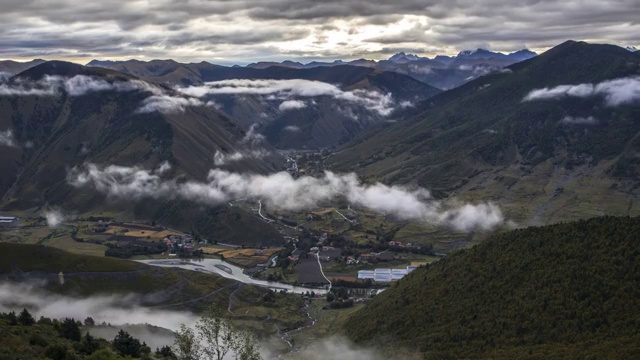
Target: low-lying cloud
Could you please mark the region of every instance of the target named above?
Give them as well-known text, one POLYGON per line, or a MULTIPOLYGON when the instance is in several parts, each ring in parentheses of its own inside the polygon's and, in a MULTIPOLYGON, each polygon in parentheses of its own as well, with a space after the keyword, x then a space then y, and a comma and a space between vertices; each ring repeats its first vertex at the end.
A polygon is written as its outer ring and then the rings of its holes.
MULTIPOLYGON (((167 310, 140 306, 140 297, 134 294, 126 295, 97 295, 81 298, 55 294, 42 288, 41 284, 0 282, 0 312, 18 312, 26 307, 37 320, 40 316, 55 319, 72 318, 80 322, 90 316, 97 325, 105 323, 111 325, 91 327, 87 329, 92 335, 110 340, 114 338, 119 329, 124 329, 134 337, 146 342, 152 348, 173 345, 175 337, 172 333, 179 330, 182 324, 193 329, 199 318, 191 312, 167 310), (154 328, 140 326, 143 324, 153 326, 154 328)), ((386 359, 378 350, 359 346, 342 337, 333 336, 328 338, 319 339, 308 347, 300 349, 294 358, 315 359, 379 360, 386 359)), ((280 340, 274 337, 270 343, 261 344, 261 354, 264 359, 276 358, 268 349, 280 340)), ((231 359, 228 355, 225 359, 231 359)))
POLYGON ((168 114, 184 112, 187 107, 205 106, 205 105, 201 100, 194 98, 189 98, 166 95, 153 95, 143 100, 141 107, 136 111, 140 113, 149 113, 157 111, 166 114, 168 114))
POLYGON ((129 80, 107 80, 91 76, 79 75, 68 77, 46 75, 40 80, 34 81, 22 78, 18 78, 13 82, 0 83, 0 95, 9 96, 58 96, 65 93, 72 97, 78 97, 93 93, 110 91, 121 92, 128 92, 139 91, 152 94, 142 101, 137 113, 148 113, 156 111, 167 114, 181 112, 191 106, 206 106, 200 99, 190 97, 178 96, 171 94, 159 87, 140 80, 133 79, 129 80))
POLYGON ((104 167, 93 164, 86 165, 74 168, 68 173, 67 180, 72 186, 93 188, 113 199, 138 200, 145 198, 181 199, 211 205, 216 205, 239 199, 262 200, 272 207, 295 211, 311 209, 343 199, 353 205, 388 214, 404 220, 414 220, 426 222, 431 224, 448 226, 460 231, 471 231, 477 229, 489 229, 504 223, 504 218, 500 209, 493 203, 472 204, 446 203, 433 199, 427 190, 420 188, 411 189, 400 186, 390 186, 379 183, 371 185, 363 184, 354 173, 342 175, 327 171, 322 178, 305 176, 296 178, 285 172, 267 175, 235 173, 219 169, 211 169, 205 182, 193 181, 180 182, 174 179, 166 179, 156 173, 137 167, 125 167, 112 165, 104 167))
POLYGON ((599 123, 598 119, 592 116, 585 117, 581 117, 565 116, 560 122, 561 124, 572 125, 595 125, 599 123))
POLYGON ((4 131, 0 131, 0 146, 13 147, 17 147, 17 143, 14 137, 13 132, 12 130, 8 129, 4 131))
POLYGON ((261 159, 271 154, 269 151, 262 149, 255 149, 251 150, 245 150, 237 151, 230 153, 224 153, 216 149, 213 160, 216 166, 222 166, 226 165, 230 163, 237 162, 246 159, 261 159))
MULTIPOLYGON (((177 331, 181 324, 194 325, 197 319, 193 314, 187 312, 171 311, 147 308, 138 305, 138 297, 134 295, 116 295, 94 296, 87 298, 78 298, 59 295, 48 292, 33 284, 0 283, 0 312, 18 311, 25 307, 38 317, 43 316, 56 319, 71 318, 81 321, 88 317, 92 317, 97 324, 104 322, 109 323, 114 326, 122 326, 128 324, 147 324, 167 329, 173 331, 177 331)), ((168 338, 166 345, 172 345, 174 338, 168 338)))
POLYGON ((284 111, 304 108, 307 106, 306 102, 299 100, 286 100, 279 105, 279 109, 280 111, 284 111))
POLYGON ((82 96, 90 93, 108 91, 127 92, 140 90, 157 94, 163 93, 161 89, 157 87, 140 80, 132 80, 122 81, 118 80, 108 81, 107 80, 85 75, 78 75, 68 78, 68 77, 45 75, 42 79, 35 81, 18 77, 14 82, 0 84, 0 95, 21 96, 50 96, 61 95, 64 90, 69 96, 82 96))
POLYGON ((285 131, 292 132, 299 132, 301 131, 300 127, 293 125, 289 125, 284 128, 285 131))
POLYGON ((272 98, 287 101, 294 97, 307 97, 330 96, 336 99, 364 106, 376 112, 382 116, 386 116, 394 112, 392 94, 382 94, 378 92, 360 89, 345 92, 335 85, 323 82, 299 79, 279 80, 268 79, 264 80, 240 79, 231 79, 218 81, 208 82, 200 86, 192 86, 175 89, 190 96, 201 97, 209 95, 232 94, 252 94, 268 96, 272 98))
POLYGON ((523 101, 530 101, 559 99, 567 97, 574 97, 583 98, 599 96, 603 96, 607 106, 617 106, 631 104, 640 101, 640 77, 627 77, 617 79, 604 81, 597 84, 593 84, 587 83, 575 85, 561 85, 551 88, 545 88, 532 90, 524 97, 523 101))
POLYGON ((56 208, 52 208, 52 209, 45 210, 43 214, 44 214, 46 221, 48 227, 55 228, 59 226, 61 224, 66 220, 66 217, 60 209, 56 208))

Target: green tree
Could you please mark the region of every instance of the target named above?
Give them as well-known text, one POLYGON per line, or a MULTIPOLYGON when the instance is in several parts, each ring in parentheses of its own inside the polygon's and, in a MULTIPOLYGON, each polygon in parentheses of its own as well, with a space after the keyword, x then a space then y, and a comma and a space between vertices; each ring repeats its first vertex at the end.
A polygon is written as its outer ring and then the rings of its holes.
POLYGON ((86 357, 86 360, 118 360, 122 359, 122 358, 109 349, 101 349, 90 355, 90 356, 86 357))
POLYGON ((61 324, 59 330, 60 336, 66 339, 74 341, 80 341, 82 336, 78 325, 76 321, 72 318, 65 318, 61 324))
POLYGON ((195 331, 193 329, 189 328, 182 324, 179 331, 176 334, 176 338, 174 344, 175 352, 178 359, 183 360, 199 360, 202 353, 202 350, 197 338, 195 331))
POLYGON ((77 348, 77 351, 82 354, 87 355, 93 354, 95 352, 100 349, 100 343, 92 336, 87 332, 86 332, 85 336, 81 339, 80 343, 77 348))
POLYGON ((177 360, 177 357, 171 348, 172 347, 166 346, 161 347, 163 348, 157 349, 156 348, 155 354, 156 358, 158 358, 164 360, 177 360))
POLYGON ((141 351, 142 346, 139 340, 134 338, 127 332, 121 329, 116 336, 112 342, 113 346, 117 353, 123 356, 140 357, 141 351))
POLYGON ((203 344, 203 355, 210 359, 222 360, 235 345, 234 343, 235 339, 233 329, 229 321, 222 318, 219 313, 220 312, 215 311, 210 314, 201 318, 196 325, 201 341, 203 344))
POLYGON ((12 311, 6 314, 6 318, 9 322, 10 325, 16 325, 18 324, 17 320, 17 316, 16 316, 15 312, 12 311))
POLYGON ((35 324, 35 320, 31 314, 30 314, 26 308, 23 308, 23 309, 20 313, 17 319, 18 323, 25 326, 30 326, 34 324, 35 324))
POLYGON ((240 331, 234 328, 229 320, 222 318, 218 311, 211 311, 199 320, 195 327, 195 330, 182 325, 176 336, 176 341, 174 346, 178 360, 194 360, 198 359, 215 360, 222 360, 227 356, 231 356, 235 359, 240 360, 256 360, 261 359, 259 352, 259 346, 253 337, 248 333, 240 331))

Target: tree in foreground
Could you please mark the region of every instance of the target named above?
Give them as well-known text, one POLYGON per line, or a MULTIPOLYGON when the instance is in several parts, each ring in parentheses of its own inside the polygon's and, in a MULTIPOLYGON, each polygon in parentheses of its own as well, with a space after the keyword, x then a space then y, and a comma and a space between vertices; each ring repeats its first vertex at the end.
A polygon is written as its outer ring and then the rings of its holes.
POLYGON ((218 312, 214 310, 208 313, 198 321, 194 329, 182 325, 176 336, 176 340, 174 344, 175 354, 179 360, 222 360, 227 356, 231 356, 235 359, 240 360, 260 360, 259 346, 253 336, 247 332, 235 328, 228 319, 222 318, 218 312))
POLYGON ((22 324, 20 325, 30 326, 34 324, 35 324, 35 320, 31 314, 30 314, 26 308, 24 308, 17 318, 18 323, 22 324))
POLYGON ((124 356, 140 357, 141 353, 141 349, 142 345, 139 340, 134 338, 127 332, 121 329, 118 333, 114 339, 112 343, 114 348, 119 355, 124 356))

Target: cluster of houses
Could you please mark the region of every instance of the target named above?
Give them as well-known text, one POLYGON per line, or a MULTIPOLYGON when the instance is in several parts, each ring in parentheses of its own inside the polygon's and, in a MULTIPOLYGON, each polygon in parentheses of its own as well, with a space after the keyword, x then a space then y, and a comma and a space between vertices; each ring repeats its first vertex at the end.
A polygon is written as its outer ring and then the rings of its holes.
POLYGON ((406 269, 386 269, 382 268, 373 270, 362 270, 358 271, 358 279, 363 280, 371 279, 376 282, 390 282, 399 280, 413 271, 418 267, 416 266, 407 266, 406 269))
POLYGON ((19 222, 19 218, 15 217, 0 216, 0 227, 5 227, 5 228, 17 226, 19 222))
POLYGON ((395 257, 394 253, 390 251, 382 251, 384 252, 374 253, 365 253, 360 255, 358 259, 358 260, 362 261, 375 262, 381 262, 393 260, 395 257))
POLYGON ((180 250, 187 252, 193 252, 194 246, 196 243, 192 235, 171 235, 162 239, 169 249, 180 250))
POLYGON ((100 220, 95 224, 94 229, 94 231, 99 233, 104 232, 107 230, 110 224, 109 222, 106 222, 102 220, 100 220))

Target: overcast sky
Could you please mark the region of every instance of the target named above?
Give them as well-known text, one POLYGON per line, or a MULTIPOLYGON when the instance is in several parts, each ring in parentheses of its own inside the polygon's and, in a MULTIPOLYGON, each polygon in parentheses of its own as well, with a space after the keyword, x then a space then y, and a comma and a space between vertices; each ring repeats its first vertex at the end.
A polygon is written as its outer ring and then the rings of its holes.
POLYGON ((430 56, 437 54, 454 54, 461 50, 481 47, 507 52, 526 47, 540 51, 569 39, 629 45, 640 45, 640 0, 310 0, 2 0, 0 7, 0 58, 21 60, 34 58, 63 59, 84 63, 92 59, 140 59, 171 58, 181 61, 207 61, 225 64, 288 59, 307 61, 323 59, 387 58, 395 52, 404 51, 430 56))

